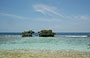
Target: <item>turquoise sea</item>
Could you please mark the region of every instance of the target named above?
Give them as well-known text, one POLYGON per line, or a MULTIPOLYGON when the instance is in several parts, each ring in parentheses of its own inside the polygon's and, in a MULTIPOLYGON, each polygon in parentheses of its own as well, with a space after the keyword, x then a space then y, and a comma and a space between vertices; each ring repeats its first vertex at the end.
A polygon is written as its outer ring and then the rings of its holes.
POLYGON ((90 37, 89 37, 86 35, 64 35, 66 34, 62 35, 57 35, 54 37, 40 37, 36 36, 30 37, 21 37, 21 35, 20 34, 16 35, 12 34, 14 35, 9 35, 11 34, 7 35, 6 34, 4 35, 0 35, 0 50, 20 50, 18 49, 23 50, 28 50, 32 49, 41 50, 73 50, 86 51, 90 51, 90 49, 88 45, 89 43, 90 45, 90 37))

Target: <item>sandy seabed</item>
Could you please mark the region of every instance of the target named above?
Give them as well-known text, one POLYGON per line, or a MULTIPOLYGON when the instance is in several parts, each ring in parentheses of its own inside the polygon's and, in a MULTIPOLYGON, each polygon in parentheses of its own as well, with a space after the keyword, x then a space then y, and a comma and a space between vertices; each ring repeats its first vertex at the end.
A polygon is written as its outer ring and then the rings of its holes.
POLYGON ((68 51, 64 50, 57 51, 45 50, 38 50, 40 51, 35 50, 31 51, 33 50, 3 50, 1 51, 0 52, 0 58, 90 58, 90 52, 86 52, 73 50, 66 50, 68 51))

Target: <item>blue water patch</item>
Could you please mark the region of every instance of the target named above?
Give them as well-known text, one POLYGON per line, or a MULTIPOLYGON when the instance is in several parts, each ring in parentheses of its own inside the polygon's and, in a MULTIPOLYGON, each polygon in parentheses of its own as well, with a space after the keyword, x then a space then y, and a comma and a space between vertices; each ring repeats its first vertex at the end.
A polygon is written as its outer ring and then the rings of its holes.
MULTIPOLYGON (((43 50, 47 49, 54 50, 64 50, 62 49, 66 50, 70 49, 75 50, 90 51, 90 49, 88 45, 89 43, 90 45, 90 36, 89 38, 90 33, 56 33, 55 37, 40 37, 36 36, 32 37, 21 37, 21 33, 0 33, 0 50, 9 50, 24 49, 43 49, 43 50)), ((36 32, 35 34, 37 34, 36 32)))
POLYGON ((0 40, 0 50, 9 50, 24 49, 41 49, 39 50, 43 49, 42 50, 48 49, 53 50, 64 50, 62 49, 66 50, 70 49, 74 50, 89 51, 90 51, 90 49, 87 48, 89 48, 88 45, 90 42, 90 37, 69 37, 58 36, 54 37, 1 37, 0 40))
MULTIPOLYGON (((90 35, 90 32, 56 32, 56 35, 90 35)), ((0 35, 21 35, 22 32, 0 32, 0 35)), ((38 35, 38 33, 34 33, 34 35, 38 35)))
POLYGON ((90 35, 90 32, 57 32, 56 35, 90 35))

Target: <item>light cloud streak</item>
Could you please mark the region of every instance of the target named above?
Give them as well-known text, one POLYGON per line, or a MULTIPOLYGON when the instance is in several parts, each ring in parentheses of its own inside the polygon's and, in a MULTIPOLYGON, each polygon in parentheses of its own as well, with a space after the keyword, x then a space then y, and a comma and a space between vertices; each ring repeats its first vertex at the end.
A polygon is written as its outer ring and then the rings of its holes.
MULTIPOLYGON (((84 19, 85 20, 90 19, 90 16, 84 15, 78 15, 70 16, 66 16, 59 12, 58 13, 58 9, 55 7, 42 4, 35 4, 34 6, 33 4, 33 9, 37 12, 44 14, 42 15, 46 15, 53 16, 51 15, 55 16, 55 15, 60 17, 64 19, 73 19, 78 20, 79 19, 83 20, 84 19)), ((59 8, 59 10, 60 10, 60 9, 59 8)))
POLYGON ((85 20, 89 20, 90 18, 90 16, 86 15, 79 15, 77 16, 73 16, 74 19, 78 19, 85 20))
POLYGON ((45 15, 51 15, 49 16, 53 15, 56 15, 62 17, 64 17, 64 15, 63 15, 58 12, 56 7, 49 6, 41 4, 35 4, 37 5, 33 5, 34 10, 37 12, 39 12, 45 15))
POLYGON ((6 16, 19 19, 28 19, 25 17, 16 15, 7 13, 0 13, 0 15, 5 16, 6 16))

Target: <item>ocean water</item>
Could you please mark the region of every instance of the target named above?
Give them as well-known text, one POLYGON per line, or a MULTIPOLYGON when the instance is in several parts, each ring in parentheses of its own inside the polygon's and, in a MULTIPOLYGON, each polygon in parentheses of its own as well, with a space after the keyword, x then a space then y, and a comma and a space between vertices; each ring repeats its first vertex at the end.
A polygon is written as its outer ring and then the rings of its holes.
POLYGON ((88 45, 89 43, 90 45, 90 37, 88 37, 89 33, 87 34, 75 34, 77 33, 73 34, 63 34, 63 36, 60 32, 60 34, 58 34, 54 37, 40 37, 36 36, 30 37, 21 37, 21 35, 19 34, 1 34, 0 37, 0 50, 19 50, 17 49, 26 50, 34 49, 39 50, 73 50, 86 51, 90 51, 90 49, 88 45))

